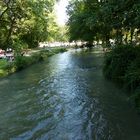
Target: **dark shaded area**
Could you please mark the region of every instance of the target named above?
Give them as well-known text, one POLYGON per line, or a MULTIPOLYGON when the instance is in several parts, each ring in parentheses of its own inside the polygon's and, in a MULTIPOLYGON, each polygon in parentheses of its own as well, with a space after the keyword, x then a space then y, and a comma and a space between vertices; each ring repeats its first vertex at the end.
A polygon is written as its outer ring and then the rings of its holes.
POLYGON ((121 47, 121 45, 108 52, 106 55, 105 59, 104 72, 105 77, 114 81, 118 84, 120 85, 128 91, 129 91, 129 94, 131 94, 130 98, 136 101, 135 102, 135 103, 138 110, 140 113, 140 76, 139 78, 140 72, 140 47, 135 47, 131 45, 130 46, 126 45, 127 46, 122 45, 121 47))

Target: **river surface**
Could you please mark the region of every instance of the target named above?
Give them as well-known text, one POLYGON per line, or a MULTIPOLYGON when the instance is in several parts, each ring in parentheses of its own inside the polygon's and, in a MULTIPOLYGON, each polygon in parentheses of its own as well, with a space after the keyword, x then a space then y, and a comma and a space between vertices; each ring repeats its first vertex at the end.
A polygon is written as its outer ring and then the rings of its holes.
POLYGON ((122 90, 118 88, 112 83, 104 78, 102 72, 103 58, 103 54, 99 52, 94 52, 74 51, 75 50, 55 55, 51 57, 46 61, 32 66, 24 70, 3 79, 0 79, 0 140, 72 140, 140 140, 140 116, 138 116, 133 106, 128 99, 128 97, 122 90))

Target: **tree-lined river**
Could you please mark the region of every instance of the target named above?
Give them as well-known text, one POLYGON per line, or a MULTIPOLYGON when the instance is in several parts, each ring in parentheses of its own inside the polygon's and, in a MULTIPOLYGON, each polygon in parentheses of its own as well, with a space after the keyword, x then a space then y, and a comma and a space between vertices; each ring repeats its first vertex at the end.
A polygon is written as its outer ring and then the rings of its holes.
POLYGON ((32 66, 22 71, 0 80, 0 140, 9 140, 7 139, 16 140, 140 140, 140 116, 137 115, 135 110, 129 101, 128 96, 124 94, 122 90, 117 88, 114 84, 104 78, 102 72, 103 58, 103 54, 98 52, 90 53, 82 51, 69 51, 67 52, 50 57, 47 61, 32 66))

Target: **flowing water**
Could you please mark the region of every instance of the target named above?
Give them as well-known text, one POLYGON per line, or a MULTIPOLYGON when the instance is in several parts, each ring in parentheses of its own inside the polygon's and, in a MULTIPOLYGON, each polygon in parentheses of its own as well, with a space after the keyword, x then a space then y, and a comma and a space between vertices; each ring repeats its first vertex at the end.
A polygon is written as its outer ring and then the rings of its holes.
POLYGON ((0 140, 72 140, 140 140, 140 119, 132 105, 122 90, 117 88, 114 84, 104 78, 102 72, 103 58, 103 54, 98 52, 70 51, 50 57, 47 61, 32 66, 22 71, 0 80, 0 140))

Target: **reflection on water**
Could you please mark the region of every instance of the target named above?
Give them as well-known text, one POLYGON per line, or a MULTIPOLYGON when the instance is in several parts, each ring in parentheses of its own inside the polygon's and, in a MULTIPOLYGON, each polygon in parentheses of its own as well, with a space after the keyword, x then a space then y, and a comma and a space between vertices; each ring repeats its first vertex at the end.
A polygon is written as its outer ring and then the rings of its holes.
POLYGON ((46 62, 34 65, 27 69, 13 75, 0 81, 0 139, 23 140, 33 139, 52 140, 140 140, 140 119, 131 105, 123 92, 115 87, 113 84, 103 78, 101 68, 102 68, 103 56, 101 53, 91 53, 79 51, 70 51, 65 53, 56 55, 52 57, 46 62))

